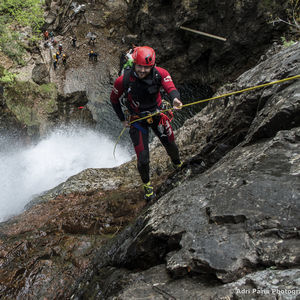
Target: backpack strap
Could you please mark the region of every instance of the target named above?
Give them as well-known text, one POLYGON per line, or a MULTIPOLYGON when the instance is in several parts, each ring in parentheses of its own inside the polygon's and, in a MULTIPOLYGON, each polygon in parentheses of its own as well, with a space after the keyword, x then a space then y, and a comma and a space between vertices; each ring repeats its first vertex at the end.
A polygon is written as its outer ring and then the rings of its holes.
POLYGON ((154 67, 153 70, 153 77, 155 84, 158 84, 156 85, 161 86, 161 82, 162 78, 158 70, 154 67))
POLYGON ((126 68, 124 69, 123 80, 124 97, 126 100, 128 97, 128 91, 130 83, 130 76, 132 69, 133 68, 126 68))
POLYGON ((128 67, 124 69, 123 78, 123 88, 124 92, 121 98, 120 97, 120 102, 122 106, 123 106, 125 110, 127 109, 130 113, 132 113, 132 109, 129 104, 128 101, 128 95, 130 83, 130 77, 132 69, 131 67, 128 67), (126 109, 125 108, 126 106, 126 109))

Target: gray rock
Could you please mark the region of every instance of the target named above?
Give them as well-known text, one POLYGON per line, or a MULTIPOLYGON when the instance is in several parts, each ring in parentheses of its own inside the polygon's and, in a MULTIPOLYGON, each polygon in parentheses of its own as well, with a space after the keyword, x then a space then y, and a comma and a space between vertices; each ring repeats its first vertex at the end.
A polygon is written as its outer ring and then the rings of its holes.
MULTIPOLYGON (((295 299, 299 296, 298 269, 300 259, 299 255, 300 171, 300 127, 298 122, 299 108, 299 80, 291 81, 231 97, 226 101, 218 101, 212 102, 196 116, 186 122, 184 127, 177 132, 177 139, 183 153, 189 157, 193 154, 184 170, 165 181, 162 187, 161 198, 139 217, 135 223, 120 234, 110 247, 109 255, 100 257, 106 264, 126 268, 130 270, 144 269, 146 271, 132 272, 122 286, 122 290, 117 295, 118 299, 152 298, 201 299, 295 299), (199 285, 194 287, 194 278, 199 285), (286 270, 272 270, 279 268, 286 270)), ((221 89, 218 94, 241 89, 292 76, 299 70, 299 43, 276 54, 241 76, 235 83, 221 89)), ((152 161, 163 155, 160 149, 154 141, 152 161)))
POLYGON ((140 42, 146 41, 150 45, 154 45, 158 53, 159 64, 167 61, 171 67, 168 69, 177 80, 195 79, 199 82, 226 82, 228 78, 242 73, 256 64, 257 58, 264 53, 269 44, 280 39, 280 33, 287 29, 282 23, 276 23, 276 27, 268 22, 270 15, 276 16, 279 11, 285 15, 285 1, 277 1, 270 5, 264 1, 259 2, 251 0, 245 2, 229 0, 225 2, 215 1, 206 2, 202 1, 169 1, 162 4, 158 1, 150 0, 151 1, 130 2, 128 12, 128 26, 133 32, 138 34, 140 42), (179 29, 181 25, 187 27, 226 38, 226 42, 224 42, 179 29))
MULTIPOLYGON (((117 294, 117 299, 182 299, 212 299, 216 300, 229 299, 270 299, 293 300, 300 294, 299 285, 294 282, 293 278, 299 277, 300 269, 284 270, 269 270, 254 272, 235 282, 221 286, 216 281, 212 280, 208 282, 204 280, 201 281, 194 276, 187 277, 183 279, 179 279, 175 280, 170 278, 163 265, 159 265, 143 272, 130 274, 127 273, 117 279, 121 282, 126 282, 127 286, 121 292, 117 294), (273 284, 274 278, 277 278, 278 284, 273 284)), ((116 299, 110 296, 108 299, 116 299)))
POLYGON ((300 244, 298 239, 299 217, 300 209, 299 205, 300 193, 299 171, 294 170, 299 168, 300 142, 300 128, 280 132, 270 141, 245 147, 238 147, 223 158, 211 169, 183 183, 163 197, 149 209, 145 217, 144 225, 132 239, 127 240, 115 255, 119 262, 120 257, 126 265, 146 268, 148 264, 159 263, 161 259, 159 255, 166 256, 166 269, 177 278, 191 272, 206 274, 213 274, 225 283, 235 280, 259 265, 296 266, 300 258, 298 251, 300 244), (178 249, 169 253, 170 248, 178 249), (279 164, 273 165, 276 160, 279 164))
POLYGON ((40 84, 46 84, 50 82, 49 69, 46 64, 42 63, 37 63, 39 64, 36 64, 32 71, 32 79, 35 83, 40 84))

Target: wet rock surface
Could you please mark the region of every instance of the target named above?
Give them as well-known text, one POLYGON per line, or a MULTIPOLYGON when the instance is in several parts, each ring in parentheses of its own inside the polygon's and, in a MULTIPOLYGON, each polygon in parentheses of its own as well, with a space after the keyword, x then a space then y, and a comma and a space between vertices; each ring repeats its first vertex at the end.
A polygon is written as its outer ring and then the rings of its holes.
MULTIPOLYGON (((88 169, 72 177, 57 187, 36 198, 24 213, 0 225, 0 293, 7 299, 19 297, 37 299, 44 297, 54 298, 131 299, 150 297, 157 299, 224 299, 246 299, 248 291, 251 299, 296 299, 299 288, 299 231, 300 167, 299 80, 292 80, 284 83, 210 102, 202 111, 188 121, 177 131, 176 135, 184 163, 180 171, 173 171, 163 149, 156 141, 152 144, 151 161, 151 172, 158 199, 153 203, 146 204, 143 199, 139 178, 134 160, 117 168, 109 169, 88 169), (252 289, 260 290, 271 293, 264 298, 252 289), (271 289, 287 290, 280 294, 271 289)), ((217 93, 220 94, 296 75, 300 67, 299 43, 274 55, 239 77, 236 81, 221 88, 217 93)))
POLYGON ((284 19, 284 8, 288 2, 280 0, 274 2, 271 7, 267 1, 236 1, 232 0, 222 1, 185 1, 181 0, 169 1, 154 1, 144 0, 142 1, 130 1, 128 11, 129 29, 139 37, 137 43, 147 43, 157 48, 159 64, 167 62, 172 75, 178 80, 196 79, 202 83, 216 83, 225 82, 230 78, 234 78, 256 64, 257 60, 263 53, 270 41, 280 41, 281 32, 285 30, 285 25, 279 24, 275 27, 269 22, 273 15, 281 15, 284 19), (186 27, 225 38, 226 42, 193 33, 180 29, 180 25, 186 27))

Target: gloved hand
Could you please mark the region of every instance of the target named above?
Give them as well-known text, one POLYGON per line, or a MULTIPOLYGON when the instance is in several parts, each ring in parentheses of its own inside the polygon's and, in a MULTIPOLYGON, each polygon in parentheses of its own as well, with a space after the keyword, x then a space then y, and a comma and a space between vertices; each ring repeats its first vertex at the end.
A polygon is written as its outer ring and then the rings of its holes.
POLYGON ((183 104, 182 103, 178 98, 174 98, 173 103, 173 109, 178 110, 180 110, 183 104))
POLYGON ((130 125, 128 121, 126 120, 124 121, 122 121, 123 127, 128 128, 126 127, 130 127, 130 125))

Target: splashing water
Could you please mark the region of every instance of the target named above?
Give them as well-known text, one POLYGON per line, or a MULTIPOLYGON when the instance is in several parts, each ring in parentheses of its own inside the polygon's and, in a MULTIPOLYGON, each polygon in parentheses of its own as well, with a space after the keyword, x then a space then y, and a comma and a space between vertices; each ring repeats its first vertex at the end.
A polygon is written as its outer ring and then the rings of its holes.
POLYGON ((9 149, 7 142, 3 137, 0 137, 0 179, 1 184, 0 193, 0 223, 11 216, 21 212, 26 204, 31 200, 32 196, 52 188, 63 182, 68 178, 87 168, 101 168, 114 167, 123 163, 129 160, 131 156, 128 151, 118 145, 115 161, 113 154, 114 141, 103 135, 91 130, 85 129, 73 129, 65 130, 57 130, 36 145, 20 149, 9 149))

